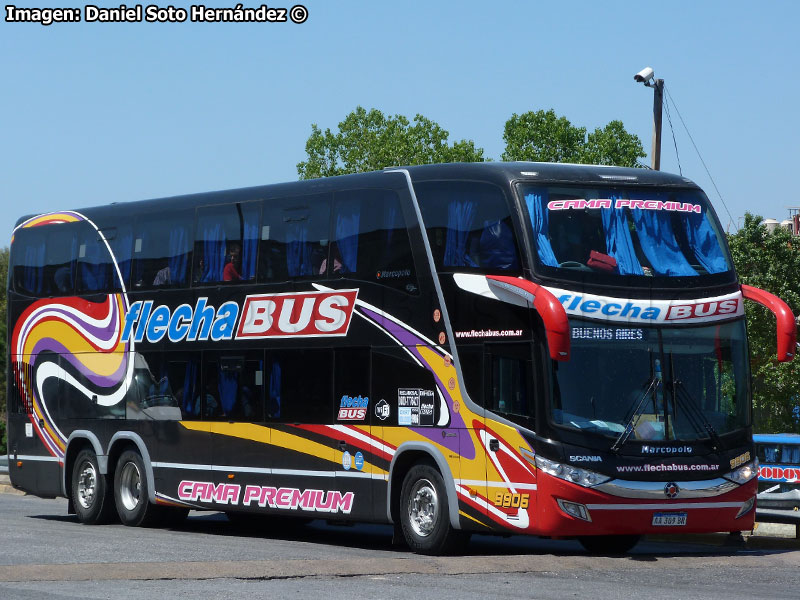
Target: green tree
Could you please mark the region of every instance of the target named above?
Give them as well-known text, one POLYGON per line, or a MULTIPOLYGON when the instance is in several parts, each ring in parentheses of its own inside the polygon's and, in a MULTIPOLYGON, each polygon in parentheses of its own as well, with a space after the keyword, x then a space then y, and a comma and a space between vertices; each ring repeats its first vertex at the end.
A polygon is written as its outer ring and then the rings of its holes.
POLYGON ((472 140, 464 140, 448 143, 449 133, 436 123, 419 114, 414 117, 413 124, 403 115, 387 116, 377 109, 367 110, 359 106, 338 124, 338 132, 334 133, 329 129, 322 131, 316 124, 312 124, 312 132, 306 143, 307 160, 296 164, 300 179, 306 179, 377 170, 390 166, 412 165, 451 162, 481 162, 485 160, 482 148, 476 148, 472 140))
MULTIPOLYGON (((776 319, 769 310, 752 302, 746 302, 746 314, 752 375, 755 428, 756 432, 773 433, 799 430, 792 414, 794 406, 800 403, 800 358, 788 363, 777 363, 776 332, 776 319)), ((741 283, 764 289, 778 296, 788 304, 795 315, 800 314, 800 238, 794 237, 785 229, 779 228, 773 233, 768 232, 761 217, 746 213, 743 228, 727 237, 741 283)))
POLYGON ((515 114, 505 123, 503 138, 506 143, 506 148, 502 156, 502 160, 518 160, 544 162, 564 162, 584 164, 598 164, 636 167, 638 158, 646 156, 641 142, 637 136, 626 131, 621 121, 613 120, 603 128, 598 128, 587 135, 587 128, 574 126, 566 117, 556 115, 554 109, 547 110, 531 111, 519 115, 515 114))

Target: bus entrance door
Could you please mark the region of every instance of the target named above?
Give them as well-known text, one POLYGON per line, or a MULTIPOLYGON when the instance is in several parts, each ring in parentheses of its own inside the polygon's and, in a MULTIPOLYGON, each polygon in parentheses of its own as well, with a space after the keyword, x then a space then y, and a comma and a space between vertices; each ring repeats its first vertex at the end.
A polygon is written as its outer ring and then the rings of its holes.
POLYGON ((339 495, 340 511, 357 520, 366 520, 375 518, 375 504, 373 500, 373 476, 375 465, 373 449, 375 444, 371 423, 372 406, 370 388, 370 350, 366 348, 339 348, 334 353, 334 377, 335 401, 334 412, 336 439, 336 446, 334 450, 336 474, 335 483, 339 495))

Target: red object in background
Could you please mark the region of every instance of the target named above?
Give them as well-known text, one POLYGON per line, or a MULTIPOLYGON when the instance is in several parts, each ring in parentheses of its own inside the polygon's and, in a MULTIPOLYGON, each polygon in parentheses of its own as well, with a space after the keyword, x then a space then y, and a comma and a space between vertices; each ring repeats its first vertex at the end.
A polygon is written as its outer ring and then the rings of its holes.
POLYGON ((592 250, 590 253, 590 257, 587 266, 593 268, 611 272, 617 270, 617 261, 611 256, 592 250))

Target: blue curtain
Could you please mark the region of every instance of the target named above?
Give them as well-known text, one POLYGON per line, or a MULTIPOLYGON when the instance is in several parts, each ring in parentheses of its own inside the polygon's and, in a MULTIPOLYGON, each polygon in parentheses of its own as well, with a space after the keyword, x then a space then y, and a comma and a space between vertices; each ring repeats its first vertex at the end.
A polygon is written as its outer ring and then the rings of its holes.
POLYGON ((35 294, 41 294, 43 290, 43 283, 45 256, 45 243, 43 239, 39 244, 31 243, 25 247, 25 252, 23 274, 23 285, 28 292, 35 294))
POLYGON ((218 387, 220 395, 220 399, 223 411, 226 415, 231 413, 237 399, 239 375, 235 372, 224 370, 220 366, 218 371, 219 377, 218 387))
POLYGON ((250 280, 255 278, 258 241, 258 225, 257 221, 249 223, 246 221, 244 225, 244 236, 242 252, 243 253, 242 266, 242 271, 241 275, 243 280, 250 280))
POLYGON ((448 217, 446 243, 443 264, 447 266, 454 266, 459 267, 468 266, 473 267, 477 265, 467 253, 467 243, 475 215, 477 202, 468 200, 453 200, 448 205, 448 217))
MULTIPOLYGON (((636 256, 625 210, 612 208, 602 208, 601 213, 606 244, 608 254, 616 260, 619 274, 624 275, 643 275, 643 270, 641 264, 636 256)), ((612 206, 616 205, 616 196, 611 196, 612 206)))
POLYGON ((360 203, 356 201, 342 201, 337 203, 335 233, 335 237, 342 261, 341 273, 353 273, 357 272, 358 248, 358 238, 360 211, 360 203))
POLYGON ((218 282, 223 280, 223 275, 225 256, 225 235, 224 230, 221 224, 208 221, 203 225, 203 268, 201 278, 201 282, 218 282))
POLYGON ((549 235, 549 215, 548 210, 545 206, 546 198, 538 194, 533 193, 525 195, 525 199, 531 221, 534 239, 537 249, 539 259, 545 266, 558 267, 558 262, 553 251, 549 235))
POLYGON ((481 267, 503 270, 518 270, 519 264, 512 230, 505 222, 499 221, 485 222, 479 242, 479 254, 481 267))
POLYGON ((719 273, 728 271, 730 268, 720 246, 719 241, 705 213, 689 213, 684 216, 684 226, 690 244, 699 263, 705 268, 708 273, 719 273))
POLYGON ((171 283, 184 283, 186 280, 188 258, 187 247, 187 233, 184 227, 171 229, 169 241, 169 254, 168 265, 170 269, 171 283))
POLYGON ((311 247, 307 240, 308 236, 308 226, 306 222, 296 222, 290 229, 287 236, 287 265, 289 276, 293 277, 313 275, 313 271, 311 257, 311 247))
POLYGON ((634 224, 642 250, 653 268, 656 275, 675 276, 694 276, 698 274, 690 265, 679 248, 671 223, 671 213, 663 211, 632 209, 634 224))
POLYGON ((194 361, 189 361, 186 365, 183 389, 183 403, 182 410, 185 415, 195 416, 199 414, 200 406, 200 398, 197 393, 196 386, 198 367, 194 361))

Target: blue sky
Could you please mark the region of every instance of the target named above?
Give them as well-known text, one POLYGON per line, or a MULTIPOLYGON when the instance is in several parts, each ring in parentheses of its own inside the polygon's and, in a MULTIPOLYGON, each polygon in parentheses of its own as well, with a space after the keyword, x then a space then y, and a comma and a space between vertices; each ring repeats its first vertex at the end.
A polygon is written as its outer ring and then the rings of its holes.
MULTIPOLYGON (((759 4, 735 0, 646 2, 590 1, 407 2, 304 0, 310 14, 306 24, 89 23, 41 25, 0 22, 0 51, 3 65, 0 104, 0 245, 6 245, 15 221, 22 214, 294 180, 312 124, 333 128, 357 105, 411 117, 419 112, 449 130, 452 139, 472 139, 493 159, 501 158, 503 124, 513 113, 552 108, 575 124, 593 130, 616 118, 640 138, 649 154, 652 126, 652 91, 633 81, 633 74, 650 65, 665 82, 731 213, 729 217, 676 115, 672 117, 683 173, 705 188, 725 226, 733 229, 746 210, 783 220, 789 206, 800 206, 800 196, 791 184, 800 158, 800 135, 797 25, 800 21, 800 3, 788 0, 759 4)), ((665 115, 662 170, 677 172, 679 167, 665 115)), ((17 3, 21 7, 67 6, 84 8, 84 3, 17 3)), ((208 1, 207 7, 231 7, 236 4, 208 1)), ((269 6, 292 7, 279 1, 269 6)))

